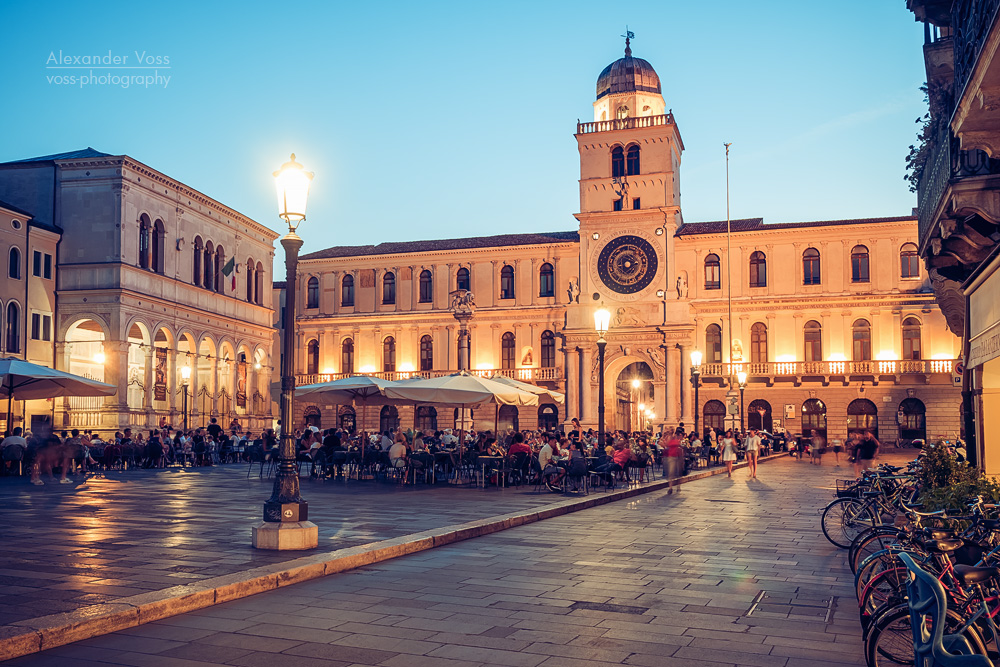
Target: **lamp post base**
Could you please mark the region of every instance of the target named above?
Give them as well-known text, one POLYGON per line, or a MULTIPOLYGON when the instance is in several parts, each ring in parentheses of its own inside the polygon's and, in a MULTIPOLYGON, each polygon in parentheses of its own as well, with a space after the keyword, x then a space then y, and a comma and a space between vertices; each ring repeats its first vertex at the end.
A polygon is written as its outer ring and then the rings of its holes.
POLYGON ((308 521, 290 522, 266 522, 262 521, 252 527, 252 546, 257 549, 276 550, 299 550, 312 549, 318 547, 318 527, 313 523, 308 521))

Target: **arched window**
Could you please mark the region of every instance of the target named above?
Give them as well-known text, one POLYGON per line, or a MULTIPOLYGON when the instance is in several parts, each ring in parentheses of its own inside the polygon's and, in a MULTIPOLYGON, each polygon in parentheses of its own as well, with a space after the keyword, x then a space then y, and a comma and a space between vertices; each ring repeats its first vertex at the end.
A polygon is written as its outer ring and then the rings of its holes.
POLYGON ((215 254, 215 261, 214 288, 216 292, 224 294, 225 292, 223 268, 224 268, 226 261, 225 252, 223 246, 217 246, 215 254))
POLYGON ((705 289, 710 290, 721 289, 721 275, 720 260, 719 256, 713 253, 708 255, 705 259, 705 289))
POLYGON ((382 304, 396 304, 396 282, 394 272, 386 272, 383 277, 382 296, 382 304))
POLYGON ((423 335, 420 340, 419 352, 420 358, 420 371, 428 371, 433 370, 433 341, 431 335, 423 335))
POLYGON ((555 338, 552 331, 546 330, 541 335, 541 348, 540 367, 545 368, 550 368, 555 366, 555 338))
POLYGON ((803 254, 803 285, 817 285, 821 284, 820 271, 820 254, 815 248, 808 248, 803 254))
POLYGON ((762 399, 756 399, 750 402, 746 412, 747 428, 752 428, 772 432, 773 425, 770 402, 762 399))
POLYGON ((497 418, 498 423, 497 428, 498 432, 502 432, 508 430, 519 431, 518 408, 513 405, 503 405, 499 407, 497 418))
POLYGON ((200 236, 196 236, 193 243, 193 268, 192 283, 197 286, 202 284, 202 274, 203 252, 204 249, 202 240, 200 236))
POLYGON ((818 362, 823 360, 822 347, 822 329, 820 323, 814 320, 809 320, 804 327, 804 360, 808 362, 818 362))
POLYGON ((870 282, 869 252, 866 246, 861 245, 853 247, 851 256, 852 278, 852 282, 857 283, 866 283, 870 282))
POLYGON ((437 416, 435 407, 425 406, 421 406, 417 408, 415 416, 415 429, 427 433, 434 433, 437 429, 437 416))
POLYGON ((394 337, 388 335, 383 342, 383 370, 386 372, 394 372, 396 369, 396 347, 394 337))
POLYGON ((469 291, 471 288, 470 272, 468 268, 463 267, 458 269, 456 277, 456 289, 469 291))
POLYGON ((722 363, 722 334, 721 327, 716 324, 710 324, 706 329, 706 361, 709 363, 722 363))
POLYGON ((852 338, 853 340, 853 361, 867 361, 872 359, 871 346, 871 332, 870 323, 864 319, 860 319, 855 321, 852 328, 853 332, 852 338))
POLYGON ((343 341, 342 346, 341 373, 350 375, 354 373, 354 344, 352 338, 347 338, 343 341))
POLYGON ((500 278, 500 299, 514 299, 515 293, 514 269, 511 265, 506 265, 501 269, 500 278))
POLYGON ((9 278, 20 280, 21 276, 21 254, 19 248, 12 246, 9 251, 9 255, 8 274, 9 278))
POLYGON ((766 259, 765 254, 759 251, 754 251, 750 257, 750 287, 766 287, 767 283, 766 270, 766 259))
POLYGON ((339 425, 341 429, 353 434, 356 427, 356 413, 352 407, 348 406, 342 406, 339 415, 339 425))
POLYGON ((550 297, 554 296, 554 269, 551 263, 545 263, 540 267, 539 278, 539 297, 550 297))
POLYGON ((433 286, 432 275, 430 271, 425 269, 420 273, 419 280, 419 302, 424 303, 430 303, 433 299, 433 286))
POLYGON ((509 332, 505 332, 502 336, 501 343, 501 369, 513 369, 515 366, 515 337, 513 333, 509 332))
POLYGON ((710 400, 705 403, 703 410, 703 419, 705 430, 711 429, 716 431, 723 432, 726 414, 726 407, 720 400, 710 400))
POLYGON ((347 274, 342 278, 341 295, 341 307, 354 307, 354 278, 352 274, 347 274))
POLYGON ((850 402, 847 409, 847 422, 849 435, 856 433, 862 434, 866 431, 870 431, 877 437, 878 431, 877 406, 871 400, 858 398, 850 402))
POLYGON ((920 273, 919 268, 919 259, 916 244, 908 243, 902 246, 900 252, 901 278, 919 278, 920 273))
POLYGON ((386 405, 381 408, 380 415, 380 429, 383 433, 388 430, 394 430, 399 428, 399 420, 398 411, 395 406, 386 405))
POLYGON ((258 305, 263 305, 263 293, 262 288, 264 271, 262 263, 258 262, 256 265, 254 288, 254 302, 258 305))
POLYGON ((5 334, 6 350, 7 353, 20 353, 20 340, 19 307, 16 302, 11 301, 8 305, 6 311, 6 330, 5 334))
POLYGON ((317 277, 310 277, 307 282, 307 291, 306 308, 314 309, 319 307, 319 281, 317 277))
POLYGON ((907 360, 917 360, 921 359, 921 326, 919 321, 913 317, 907 317, 902 324, 902 346, 903 350, 902 359, 907 360))
POLYGON ((611 153, 612 178, 616 178, 625 176, 625 160, 624 151, 621 146, 616 146, 611 153))
POLYGON ((903 400, 899 405, 897 416, 900 432, 900 438, 905 440, 926 439, 926 424, 925 419, 926 409, 924 403, 918 399, 912 397, 903 400))
POLYGON ((214 247, 211 241, 207 241, 205 245, 203 253, 203 265, 202 286, 206 289, 212 289, 214 284, 214 247))
POLYGON ((814 398, 809 398, 801 405, 801 423, 803 436, 809 437, 812 430, 816 430, 818 435, 825 437, 826 433, 826 406, 821 400, 814 398))
POLYGON ((758 322, 752 325, 751 330, 751 357, 750 359, 751 363, 767 363, 767 328, 764 323, 758 322))
POLYGON ((140 218, 139 224, 138 265, 142 268, 146 269, 150 268, 150 221, 144 213, 140 218))
POLYGON ((640 149, 638 145, 632 145, 627 149, 626 166, 626 175, 640 175, 640 149))
POLYGON ((255 303, 254 296, 254 288, 256 280, 255 273, 255 265, 252 258, 248 258, 246 269, 246 300, 250 303, 255 303))
POLYGON ((162 274, 165 272, 164 259, 165 228, 161 219, 157 219, 154 224, 152 229, 151 246, 151 268, 154 272, 162 274))
POLYGON ((558 427, 558 406, 551 404, 543 404, 538 407, 537 417, 538 425, 538 429, 547 432, 557 431, 558 427))
POLYGON ((319 371, 319 342, 315 340, 310 340, 307 346, 307 374, 317 374, 319 371))

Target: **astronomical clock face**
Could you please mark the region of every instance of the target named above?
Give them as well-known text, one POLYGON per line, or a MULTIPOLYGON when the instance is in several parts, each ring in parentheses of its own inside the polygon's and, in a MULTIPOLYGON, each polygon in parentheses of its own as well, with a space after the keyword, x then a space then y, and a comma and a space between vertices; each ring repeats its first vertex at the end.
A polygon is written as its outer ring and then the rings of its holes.
POLYGON ((625 233, 609 239, 599 250, 596 259, 596 272, 601 282, 610 290, 620 295, 636 295, 651 285, 657 273, 658 259, 656 250, 649 240, 635 233, 625 233))

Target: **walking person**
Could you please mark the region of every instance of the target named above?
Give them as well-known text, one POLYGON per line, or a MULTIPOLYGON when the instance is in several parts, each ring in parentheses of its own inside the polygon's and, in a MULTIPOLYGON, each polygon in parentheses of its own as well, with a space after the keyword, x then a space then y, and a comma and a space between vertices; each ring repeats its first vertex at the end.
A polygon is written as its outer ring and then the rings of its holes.
POLYGON ((748 463, 749 479, 757 479, 757 461, 761 445, 761 439, 756 428, 752 428, 749 435, 746 439, 745 445, 746 449, 746 455, 748 463))
POLYGON ((811 430, 810 445, 811 463, 820 466, 822 465, 822 456, 825 452, 825 439, 815 430, 811 430))
POLYGON ((832 441, 832 448, 835 458, 835 466, 839 468, 839 459, 840 453, 844 450, 842 441, 838 438, 834 438, 832 441))
POLYGON ((683 435, 683 430, 679 427, 672 438, 667 441, 663 458, 665 472, 669 481, 668 485, 669 487, 668 494, 673 492, 673 487, 681 476, 683 472, 685 456, 685 451, 681 443, 681 439, 683 435))
POLYGON ((733 464, 737 460, 736 449, 736 442, 733 436, 733 431, 730 429, 726 431, 721 443, 722 455, 722 459, 726 467, 728 478, 732 477, 733 464))
POLYGON ((859 477, 862 472, 872 467, 874 460, 877 456, 880 448, 880 443, 875 437, 871 431, 867 430, 864 433, 864 437, 858 445, 855 451, 856 460, 855 463, 855 476, 859 477))

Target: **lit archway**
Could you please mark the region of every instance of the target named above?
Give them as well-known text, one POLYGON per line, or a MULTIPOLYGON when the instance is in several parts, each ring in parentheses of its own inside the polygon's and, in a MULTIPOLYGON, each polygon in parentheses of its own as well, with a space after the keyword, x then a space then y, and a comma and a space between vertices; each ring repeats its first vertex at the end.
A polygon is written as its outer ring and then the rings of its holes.
POLYGON ((607 424, 606 427, 619 429, 629 432, 646 430, 649 424, 648 412, 654 412, 655 396, 652 371, 645 361, 637 361, 628 365, 618 373, 614 384, 615 390, 612 394, 615 401, 615 419, 613 427, 607 424))

